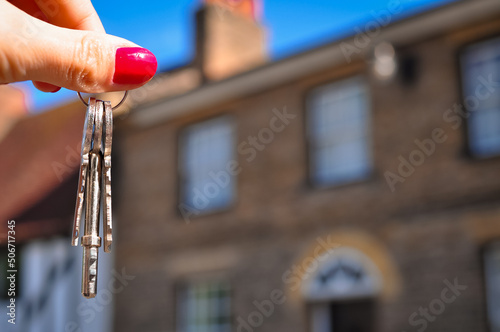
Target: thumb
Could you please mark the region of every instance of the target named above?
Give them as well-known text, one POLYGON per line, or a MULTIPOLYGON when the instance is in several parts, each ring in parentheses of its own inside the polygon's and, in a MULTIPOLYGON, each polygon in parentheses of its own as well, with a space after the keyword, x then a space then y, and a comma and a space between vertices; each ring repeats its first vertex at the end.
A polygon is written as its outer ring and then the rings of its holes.
POLYGON ((154 76, 157 68, 157 62, 155 56, 149 51, 121 38, 98 32, 67 29, 58 27, 25 15, 23 27, 13 32, 16 44, 6 43, 0 36, 0 52, 6 61, 0 62, 0 83, 8 83, 27 80, 39 81, 77 91, 91 93, 134 89, 144 84, 154 76))

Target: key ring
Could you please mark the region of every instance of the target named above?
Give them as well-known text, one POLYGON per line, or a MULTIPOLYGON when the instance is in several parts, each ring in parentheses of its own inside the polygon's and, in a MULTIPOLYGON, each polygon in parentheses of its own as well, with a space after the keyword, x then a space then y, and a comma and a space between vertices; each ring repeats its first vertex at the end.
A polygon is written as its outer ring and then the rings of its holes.
MULTIPOLYGON (((120 106, 122 105, 122 104, 125 100, 128 94, 128 90, 126 90, 123 97, 120 102, 116 105, 112 107, 112 110, 114 110, 120 106)), ((83 98, 80 92, 77 92, 78 95, 80 99, 87 108, 89 105, 83 98)))

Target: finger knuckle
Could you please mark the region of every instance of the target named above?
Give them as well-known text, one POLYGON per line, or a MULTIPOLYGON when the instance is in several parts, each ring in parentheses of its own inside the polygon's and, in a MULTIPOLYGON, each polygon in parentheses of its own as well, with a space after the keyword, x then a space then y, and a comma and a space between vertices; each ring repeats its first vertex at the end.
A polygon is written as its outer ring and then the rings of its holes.
POLYGON ((67 75, 69 80, 73 82, 84 90, 94 93, 99 86, 100 78, 99 73, 104 61, 104 54, 101 42, 91 36, 85 35, 81 40, 77 46, 70 66, 69 66, 67 75))

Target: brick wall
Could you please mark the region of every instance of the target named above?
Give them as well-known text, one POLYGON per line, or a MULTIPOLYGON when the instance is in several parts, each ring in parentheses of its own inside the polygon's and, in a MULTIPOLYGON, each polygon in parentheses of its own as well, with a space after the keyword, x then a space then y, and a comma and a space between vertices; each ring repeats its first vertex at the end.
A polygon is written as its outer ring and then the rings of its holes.
POLYGON ((175 326, 175 290, 177 284, 195 277, 222 276, 231 282, 234 318, 245 317, 256 308, 251 302, 268 298, 273 289, 282 289, 288 297, 257 331, 307 331, 307 305, 299 293, 282 282, 282 275, 315 245, 316 238, 343 233, 345 243, 360 243, 367 255, 378 249, 386 262, 379 267, 386 278, 383 292, 377 300, 377 321, 375 331, 415 331, 408 321, 411 314, 440 296, 445 280, 455 280, 468 287, 436 320, 428 325, 426 331, 487 331, 485 302, 480 250, 485 242, 500 237, 499 175, 500 160, 475 161, 465 156, 464 126, 456 130, 443 120, 443 112, 461 101, 457 51, 465 44, 486 37, 500 34, 500 20, 494 20, 400 49, 400 55, 418 58, 418 80, 408 86, 397 80, 385 86, 373 80, 364 64, 356 63, 309 76, 265 92, 227 103, 145 129, 134 128, 132 124, 122 123, 116 141, 117 160, 114 191, 118 197, 116 216, 117 231, 116 268, 124 267, 137 278, 116 297, 115 331, 173 331, 175 326), (307 184, 307 146, 305 138, 305 96, 315 86, 352 75, 365 75, 370 87, 373 136, 374 173, 367 181, 335 188, 315 189, 307 184), (298 116, 250 163, 238 154, 242 170, 238 178, 236 204, 226 211, 193 218, 190 223, 184 222, 177 209, 179 184, 177 174, 178 133, 186 125, 222 113, 231 115, 236 123, 238 144, 268 125, 274 109, 284 109, 298 116), (406 158, 417 148, 413 140, 429 139, 436 128, 442 129, 447 138, 403 183, 397 183, 393 193, 384 178, 385 171, 397 172, 400 155, 406 158), (369 240, 355 242, 357 238, 369 240))

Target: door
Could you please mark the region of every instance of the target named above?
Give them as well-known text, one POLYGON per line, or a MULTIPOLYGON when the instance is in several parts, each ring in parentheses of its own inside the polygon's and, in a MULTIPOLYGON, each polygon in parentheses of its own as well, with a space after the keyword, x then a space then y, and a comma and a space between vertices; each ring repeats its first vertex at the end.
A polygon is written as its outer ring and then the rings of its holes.
POLYGON ((311 313, 310 317, 311 323, 311 332, 374 332, 375 307, 375 303, 373 299, 363 299, 361 300, 354 300, 335 302, 329 302, 319 303, 311 305, 311 313))
POLYGON ((334 303, 330 303, 331 332, 373 332, 374 316, 374 304, 372 300, 360 300, 358 301, 354 301, 334 303))

